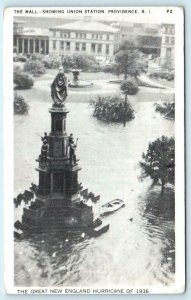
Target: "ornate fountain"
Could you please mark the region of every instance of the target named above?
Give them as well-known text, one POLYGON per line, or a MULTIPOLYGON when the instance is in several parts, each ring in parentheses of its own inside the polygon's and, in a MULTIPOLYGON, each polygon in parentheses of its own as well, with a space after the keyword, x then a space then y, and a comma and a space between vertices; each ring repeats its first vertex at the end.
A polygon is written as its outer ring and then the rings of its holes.
POLYGON ((88 81, 80 80, 79 77, 78 77, 81 71, 81 70, 76 68, 75 66, 74 68, 70 70, 72 72, 73 76, 73 80, 69 82, 68 86, 72 88, 85 88, 93 85, 93 83, 88 81))

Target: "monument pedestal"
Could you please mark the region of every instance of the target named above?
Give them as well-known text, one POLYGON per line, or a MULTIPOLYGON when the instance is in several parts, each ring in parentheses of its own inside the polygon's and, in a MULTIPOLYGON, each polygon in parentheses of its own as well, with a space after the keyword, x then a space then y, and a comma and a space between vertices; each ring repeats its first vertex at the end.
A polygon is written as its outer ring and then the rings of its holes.
MULTIPOLYGON (((87 203, 88 195, 82 191, 78 182, 78 173, 81 169, 77 163, 74 165, 71 161, 69 155, 69 137, 66 132, 66 119, 68 112, 65 107, 53 105, 49 111, 51 115, 51 131, 47 137, 49 147, 46 159, 42 158, 41 154, 37 160, 39 166, 35 169, 39 172, 39 182, 35 200, 28 208, 24 208, 22 219, 23 224, 32 230, 39 232, 55 229, 73 228, 90 230, 93 223, 93 205, 88 207, 87 203)), ((94 197, 95 202, 99 200, 99 196, 94 197)))

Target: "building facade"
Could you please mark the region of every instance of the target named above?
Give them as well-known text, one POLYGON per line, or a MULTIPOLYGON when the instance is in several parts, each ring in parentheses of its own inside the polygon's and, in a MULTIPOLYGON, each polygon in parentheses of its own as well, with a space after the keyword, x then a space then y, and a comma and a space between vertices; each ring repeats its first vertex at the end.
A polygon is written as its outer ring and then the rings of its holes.
POLYGON ((40 54, 47 55, 49 52, 49 30, 38 28, 28 28, 24 27, 24 22, 16 20, 14 20, 14 24, 13 41, 14 52, 18 54, 40 54))
POLYGON ((161 50, 160 61, 161 65, 162 65, 168 62, 169 63, 173 66, 174 66, 174 58, 175 52, 174 54, 175 48, 175 25, 173 24, 162 24, 161 29, 162 37, 161 46, 161 50))
POLYGON ((95 56, 95 57, 112 58, 115 54, 119 48, 120 38, 120 30, 111 26, 106 25, 99 22, 89 21, 84 20, 57 26, 50 28, 49 53, 57 56, 61 55, 65 55, 77 53, 82 53, 95 56))

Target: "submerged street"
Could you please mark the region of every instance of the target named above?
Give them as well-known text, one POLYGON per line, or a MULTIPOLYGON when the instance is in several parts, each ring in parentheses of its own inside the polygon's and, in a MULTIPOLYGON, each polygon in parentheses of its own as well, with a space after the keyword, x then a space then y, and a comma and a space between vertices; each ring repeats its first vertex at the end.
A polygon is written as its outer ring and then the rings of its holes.
MULTIPOLYGON (((79 138, 78 142, 77 155, 82 169, 79 173, 79 182, 83 182, 83 187, 87 188, 95 194, 101 194, 101 204, 116 198, 125 200, 125 207, 111 215, 104 218, 111 224, 108 232, 96 238, 92 238, 77 236, 71 236, 67 233, 59 237, 48 235, 36 235, 27 240, 15 241, 15 284, 22 286, 104 286, 123 286, 144 285, 162 286, 174 284, 175 252, 173 207, 173 191, 168 189, 163 200, 160 195, 160 187, 150 188, 152 182, 148 179, 142 182, 139 180, 140 174, 139 162, 143 151, 147 151, 148 143, 163 135, 170 137, 174 135, 174 122, 163 118, 160 114, 155 112, 154 104, 157 100, 152 89, 144 89, 139 91, 138 95, 129 97, 131 103, 135 110, 135 119, 127 123, 126 127, 102 123, 92 116, 92 108, 86 100, 90 96, 90 92, 85 92, 74 99, 74 93, 69 94, 66 105, 69 111, 67 118, 67 134, 73 133, 75 138, 79 138)), ((25 116, 14 116, 15 140, 15 195, 29 188, 31 182, 38 183, 38 175, 35 169, 37 164, 35 160, 40 153, 41 141, 40 136, 50 131, 50 117, 48 110, 51 105, 48 80, 41 84, 37 81, 37 87, 30 90, 20 91, 30 105, 29 115, 25 116), (38 97, 41 92, 44 97, 38 97), (43 92, 44 84, 47 88, 43 92)), ((22 207, 15 209, 15 220, 20 219, 22 214, 22 207)), ((98 213, 100 208, 96 206, 94 210, 98 213)), ((164 96, 160 90, 160 96, 164 96)))

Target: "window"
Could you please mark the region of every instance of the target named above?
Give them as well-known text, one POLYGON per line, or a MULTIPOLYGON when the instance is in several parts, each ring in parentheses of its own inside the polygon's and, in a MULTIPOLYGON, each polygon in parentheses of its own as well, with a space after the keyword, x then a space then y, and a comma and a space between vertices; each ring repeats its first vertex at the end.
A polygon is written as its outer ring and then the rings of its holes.
POLYGON ((53 37, 56 37, 56 31, 53 31, 53 37))
POLYGON ((168 26, 165 26, 165 33, 168 33, 168 26))
POLYGON ((172 53, 172 49, 171 48, 167 48, 166 54, 166 58, 171 58, 172 53))
POLYGON ((174 26, 170 27, 169 28, 169 32, 170 34, 174 34, 174 26))
POLYGON ((79 51, 80 49, 80 43, 76 42, 76 51, 79 51))
POLYGON ((82 43, 82 51, 86 51, 86 43, 82 43))
POLYGON ((165 39, 165 44, 169 44, 169 36, 166 36, 165 39))
POLYGON ((55 51, 56 47, 56 40, 53 40, 53 48, 55 51))
POLYGON ((171 37, 171 44, 174 44, 175 42, 175 38, 173 37, 171 37))
POLYGON ((80 37, 79 36, 79 33, 76 33, 76 38, 80 37))
POLYGON ((66 42, 66 50, 70 50, 70 42, 66 42))
POLYGON ((98 44, 98 53, 101 53, 102 51, 102 44, 98 44))
POLYGON ((91 51, 94 52, 95 52, 95 50, 96 44, 92 43, 91 46, 91 51))
POLYGON ((108 33, 107 35, 107 40, 111 39, 110 38, 110 35, 108 33))
POLYGON ((64 41, 60 41, 60 50, 64 50, 64 41))
POLYGON ((64 32, 60 31, 60 37, 63 37, 63 33, 64 32))
POLYGON ((109 45, 106 45, 106 54, 109 54, 109 45))

